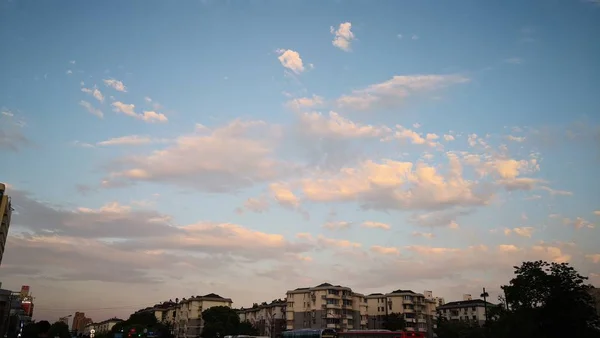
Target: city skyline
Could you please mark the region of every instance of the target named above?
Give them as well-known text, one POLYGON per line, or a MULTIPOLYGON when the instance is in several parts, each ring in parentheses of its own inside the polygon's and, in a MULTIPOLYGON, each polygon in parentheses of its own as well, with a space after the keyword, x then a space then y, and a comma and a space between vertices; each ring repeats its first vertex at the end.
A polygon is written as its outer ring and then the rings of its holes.
POLYGON ((596 247, 600 222, 600 183, 595 176, 600 159, 600 44, 595 33, 600 30, 600 7, 594 1, 523 1, 440 3, 384 1, 198 1, 108 1, 1 1, 0 6, 0 39, 7 48, 0 55, 0 182, 5 183, 14 209, 0 272, 3 289, 15 289, 28 284, 36 293, 34 318, 58 318, 80 310, 96 320, 123 316, 162 300, 212 293, 233 299, 235 308, 282 297, 286 290, 325 283, 340 284, 364 294, 402 289, 429 290, 449 301, 486 289, 495 302, 500 286, 509 282, 514 266, 531 259, 570 263, 595 285, 600 285, 600 250, 596 247))

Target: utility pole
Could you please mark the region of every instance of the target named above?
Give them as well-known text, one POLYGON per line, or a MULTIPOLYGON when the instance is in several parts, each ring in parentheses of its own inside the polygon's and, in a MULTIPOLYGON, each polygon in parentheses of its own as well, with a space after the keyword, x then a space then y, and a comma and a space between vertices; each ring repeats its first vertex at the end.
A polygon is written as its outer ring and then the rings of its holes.
POLYGON ((487 305, 487 297, 489 297, 489 295, 486 291, 484 286, 483 288, 483 293, 479 296, 483 297, 484 303, 485 322, 487 325, 488 320, 487 305))

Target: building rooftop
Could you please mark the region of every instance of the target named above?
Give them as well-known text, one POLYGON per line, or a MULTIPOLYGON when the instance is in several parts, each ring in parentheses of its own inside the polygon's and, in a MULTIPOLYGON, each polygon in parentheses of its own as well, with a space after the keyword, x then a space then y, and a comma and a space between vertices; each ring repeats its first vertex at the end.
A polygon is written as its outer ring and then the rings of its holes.
POLYGON ((490 306, 495 306, 497 305, 487 302, 485 302, 481 299, 472 299, 474 300, 459 301, 449 302, 443 305, 438 307, 438 310, 441 309, 459 308, 464 307, 485 306, 485 303, 486 304, 490 306))

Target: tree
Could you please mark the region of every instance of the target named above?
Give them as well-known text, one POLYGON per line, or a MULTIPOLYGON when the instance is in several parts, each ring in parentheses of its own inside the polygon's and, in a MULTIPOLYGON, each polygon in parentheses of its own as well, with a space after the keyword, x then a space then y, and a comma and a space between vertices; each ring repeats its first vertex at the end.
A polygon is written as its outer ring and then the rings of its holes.
POLYGON ((435 331, 438 337, 445 338, 485 338, 485 333, 483 328, 482 328, 476 323, 469 321, 449 321, 445 319, 440 317, 437 324, 435 331))
POLYGON ((257 336, 259 335, 259 330, 252 325, 249 321, 244 321, 239 324, 237 332, 238 335, 242 335, 257 336))
POLYGON ((24 327, 22 331, 22 338, 37 338, 39 332, 37 324, 33 322, 31 323, 30 323, 25 326, 24 327))
POLYGON ((170 327, 167 325, 159 322, 153 313, 149 312, 138 312, 130 315, 127 320, 120 322, 114 325, 108 337, 104 337, 98 336, 98 338, 110 338, 114 337, 114 333, 123 332, 123 338, 145 338, 144 329, 146 329, 150 332, 156 333, 163 338, 171 338, 172 336, 170 327), (135 329, 135 333, 130 336, 128 335, 135 329), (137 337, 133 336, 137 335, 137 337))
POLYGON ((249 322, 240 323, 239 317, 235 310, 225 306, 216 306, 203 311, 202 314, 202 319, 204 322, 204 326, 201 337, 206 338, 210 338, 223 337, 227 335, 237 335, 241 334, 246 335, 257 335, 258 333, 249 322))
POLYGON ((515 276, 508 285, 501 286, 505 293, 508 310, 498 310, 497 319, 490 323, 489 333, 494 337, 579 337, 583 338, 600 337, 600 321, 596 313, 593 301, 588 291, 592 287, 584 283, 587 278, 579 275, 575 269, 566 263, 549 263, 541 261, 525 262, 519 267, 515 267, 515 276))
POLYGON ((406 327, 406 322, 402 314, 396 313, 391 313, 386 315, 385 315, 383 319, 383 328, 391 331, 395 331, 404 330, 406 327))
POLYGON ((69 328, 67 324, 61 321, 57 321, 51 325, 48 335, 51 338, 57 337, 62 338, 70 338, 71 334, 69 328))

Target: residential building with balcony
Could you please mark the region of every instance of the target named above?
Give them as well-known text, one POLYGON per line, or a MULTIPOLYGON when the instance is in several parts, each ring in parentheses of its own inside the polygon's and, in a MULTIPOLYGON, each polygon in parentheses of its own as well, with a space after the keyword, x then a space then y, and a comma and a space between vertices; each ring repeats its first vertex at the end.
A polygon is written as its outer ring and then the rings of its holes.
POLYGON ((386 315, 394 313, 403 315, 407 325, 406 330, 409 331, 432 332, 435 325, 437 303, 434 299, 431 291, 427 291, 423 294, 416 293, 411 290, 396 290, 386 294, 380 293, 374 293, 366 296, 368 308, 368 329, 383 329, 386 315))
POLYGON ((476 322, 480 325, 484 324, 486 319, 485 310, 487 304, 487 309, 489 312, 491 308, 497 306, 491 303, 478 299, 472 299, 460 301, 450 302, 437 308, 438 315, 443 318, 450 321, 471 321, 476 322))
POLYGON ((202 317, 202 312, 212 307, 221 306, 231 307, 233 303, 231 299, 222 297, 213 293, 202 296, 193 296, 188 299, 183 298, 175 307, 174 334, 176 338, 181 338, 200 337, 204 323, 202 317))
POLYGON ((237 311, 241 322, 248 321, 258 330, 260 336, 276 337, 286 330, 286 300, 275 300, 268 304, 265 302, 260 305, 256 304, 251 308, 244 309, 244 308, 237 311))
POLYGON ((367 325, 367 304, 364 295, 352 291, 351 288, 327 283, 324 283, 314 287, 299 288, 294 290, 287 291, 287 295, 286 318, 287 322, 286 326, 287 330, 296 329, 310 328, 317 329, 331 328, 344 331, 354 329, 366 329, 367 325))
POLYGON ((111 318, 94 324, 96 333, 105 333, 110 332, 115 325, 123 321, 122 319, 115 318, 111 318))
POLYGON ((165 324, 169 324, 173 325, 175 321, 178 303, 178 298, 176 302, 174 302, 171 300, 157 304, 151 307, 145 308, 137 311, 137 313, 145 312, 150 313, 154 315, 158 322, 165 324))

